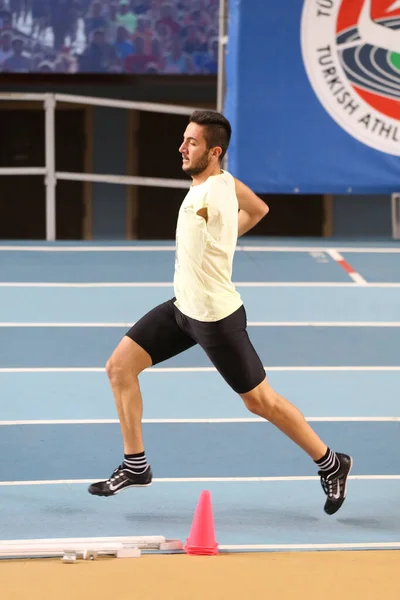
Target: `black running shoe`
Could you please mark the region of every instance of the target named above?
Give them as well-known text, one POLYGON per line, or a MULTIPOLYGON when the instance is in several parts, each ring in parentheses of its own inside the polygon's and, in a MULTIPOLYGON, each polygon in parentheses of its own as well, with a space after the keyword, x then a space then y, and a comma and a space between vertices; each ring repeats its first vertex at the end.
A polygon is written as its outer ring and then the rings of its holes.
POLYGON ((88 489, 89 493, 100 496, 112 496, 122 491, 132 487, 143 487, 150 486, 152 481, 152 473, 150 465, 147 468, 142 474, 134 474, 124 469, 122 464, 113 471, 110 479, 91 484, 88 489))
POLYGON ((336 453, 340 463, 339 469, 334 473, 330 475, 326 475, 322 470, 317 473, 320 475, 322 488, 327 496, 327 499, 323 510, 329 515, 332 515, 338 511, 342 505, 346 497, 347 485, 347 478, 351 470, 353 462, 351 457, 347 455, 336 453))

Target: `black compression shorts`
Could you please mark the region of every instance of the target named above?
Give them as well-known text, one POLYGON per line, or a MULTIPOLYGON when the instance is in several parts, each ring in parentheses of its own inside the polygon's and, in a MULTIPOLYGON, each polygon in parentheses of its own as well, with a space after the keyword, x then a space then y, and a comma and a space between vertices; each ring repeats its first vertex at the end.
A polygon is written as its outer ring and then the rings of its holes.
POLYGON ((215 322, 203 322, 187 317, 174 305, 175 298, 157 306, 139 320, 126 334, 150 355, 153 365, 160 363, 198 344, 202 347, 217 370, 234 391, 241 394, 251 391, 265 379, 265 372, 262 364, 249 338, 246 330, 247 322, 245 310, 243 306, 227 317, 215 322))

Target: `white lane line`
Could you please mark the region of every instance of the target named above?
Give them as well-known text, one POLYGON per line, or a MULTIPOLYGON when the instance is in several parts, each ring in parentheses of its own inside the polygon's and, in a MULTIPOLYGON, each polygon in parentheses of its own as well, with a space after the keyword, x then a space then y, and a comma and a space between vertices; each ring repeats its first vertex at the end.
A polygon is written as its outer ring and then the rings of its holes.
POLYGON ((360 285, 365 286, 369 285, 367 281, 357 272, 353 271, 354 272, 349 273, 350 277, 354 280, 356 284, 360 285))
MULTIPOLYGON (((371 327, 377 328, 382 327, 389 328, 391 327, 395 328, 400 327, 400 321, 314 321, 258 321, 246 323, 248 327, 348 327, 366 328, 371 327)), ((132 326, 136 322, 130 322, 0 322, 0 328, 66 328, 70 327, 77 328, 127 328, 132 326)))
POLYGON ((0 282, 0 287, 23 288, 27 287, 50 288, 126 288, 136 288, 173 287, 173 283, 167 282, 105 282, 83 283, 79 283, 75 282, 71 283, 55 282, 0 282))
MULTIPOLYGON (((15 288, 89 288, 153 288, 173 288, 173 283, 165 282, 104 282, 82 283, 74 282, 70 283, 56 282, 0 282, 0 287, 15 288)), ((237 288, 268 288, 273 287, 282 288, 332 288, 347 288, 360 289, 361 286, 351 282, 233 282, 237 288)), ((372 283, 368 282, 363 288, 400 288, 400 282, 392 282, 372 283)))
POLYGON ((98 252, 156 252, 175 251, 175 245, 151 246, 43 246, 36 245, 34 246, 2 245, 0 247, 0 251, 13 252, 17 251, 20 252, 98 252))
POLYGON ((0 368, 0 373, 105 373, 105 367, 37 367, 10 367, 0 368))
MULTIPOLYGON (((31 246, 1 245, 0 251, 15 252, 15 251, 22 252, 163 252, 168 251, 175 252, 176 248, 175 245, 149 246, 54 246, 40 245, 31 246)), ((248 246, 245 245, 236 247, 236 251, 249 252, 294 252, 299 253, 322 252, 328 253, 333 250, 340 252, 350 253, 354 252, 361 253, 391 253, 395 254, 400 253, 400 248, 396 247, 351 247, 346 246, 342 247, 308 246, 248 246)))
MULTIPOLYGON (((248 483, 291 482, 298 482, 319 481, 319 476, 287 476, 285 477, 212 477, 154 478, 153 483, 248 483)), ((60 485, 89 484, 101 480, 105 476, 92 479, 72 479, 50 480, 35 480, 13 481, 0 481, 0 487, 23 486, 46 485, 60 485)), ((359 475, 347 477, 349 480, 364 481, 395 481, 400 480, 400 475, 359 475)))
MULTIPOLYGON (((146 418, 141 421, 145 424, 214 424, 263 423, 268 422, 264 419, 255 417, 244 417, 230 418, 225 418, 146 418)), ((103 424, 119 424, 119 419, 36 419, 32 420, 16 420, 0 421, 0 426, 52 425, 103 424)), ((336 416, 332 417, 306 417, 306 422, 372 422, 376 423, 381 422, 400 422, 400 416, 368 417, 358 416, 360 417, 341 417, 336 416)))
MULTIPOLYGON (((395 366, 263 366, 267 372, 358 372, 364 371, 377 372, 396 372, 400 371, 400 365, 395 366)), ((105 373, 105 367, 1 367, 0 373, 105 373)), ((198 372, 205 373, 216 372, 216 367, 151 367, 143 372, 148 373, 194 373, 198 372)))
POLYGON ((328 321, 302 321, 296 322, 286 321, 278 322, 271 321, 269 322, 249 322, 247 326, 260 327, 400 327, 400 322, 392 321, 328 321))
POLYGON ((329 249, 331 250, 327 250, 327 254, 342 267, 355 282, 356 284, 361 285, 368 285, 368 282, 357 272, 355 270, 344 258, 338 251, 334 249, 329 249))

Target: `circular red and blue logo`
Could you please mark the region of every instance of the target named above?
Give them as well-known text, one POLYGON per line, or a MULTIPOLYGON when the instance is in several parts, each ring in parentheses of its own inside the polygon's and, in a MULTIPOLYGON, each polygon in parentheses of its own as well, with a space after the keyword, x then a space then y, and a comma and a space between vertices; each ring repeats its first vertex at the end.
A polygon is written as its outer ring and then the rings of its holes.
POLYGON ((383 152, 400 156, 400 0, 305 0, 303 9, 301 38, 303 59, 308 77, 315 93, 324 107, 336 123, 361 142, 383 152))

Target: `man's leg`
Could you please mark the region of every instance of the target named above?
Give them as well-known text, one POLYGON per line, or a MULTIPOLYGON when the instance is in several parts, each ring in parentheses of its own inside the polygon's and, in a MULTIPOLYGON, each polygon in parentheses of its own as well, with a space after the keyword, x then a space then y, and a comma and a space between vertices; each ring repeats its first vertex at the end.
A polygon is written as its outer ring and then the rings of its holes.
POLYGON ((89 488, 89 492, 94 495, 109 496, 131 487, 151 485, 152 473, 145 457, 142 430, 142 420, 143 406, 138 377, 143 370, 180 353, 196 344, 194 340, 180 329, 176 321, 172 300, 158 306, 148 313, 133 326, 119 344, 108 361, 106 367, 118 412, 124 447, 124 460, 120 466, 116 468, 109 479, 92 484, 89 488))
POLYGON ((152 476, 151 467, 147 463, 144 451, 142 431, 142 399, 139 385, 138 376, 143 370, 151 366, 152 362, 151 356, 140 346, 126 335, 118 345, 106 365, 106 370, 113 393, 121 427, 124 449, 124 460, 121 465, 114 470, 110 478, 90 485, 88 490, 92 495, 111 496, 131 487, 144 487, 151 484, 152 476))
POLYGON ((234 391, 239 394, 251 412, 268 420, 290 438, 310 456, 318 466, 323 489, 328 497, 324 509, 329 514, 336 512, 343 503, 346 496, 346 482, 353 462, 349 456, 331 451, 306 421, 301 412, 293 405, 273 390, 267 381, 264 368, 247 334, 245 312, 243 307, 230 316, 217 323, 203 324, 200 343, 219 372, 234 391))
POLYGON ((255 414, 268 420, 290 438, 312 458, 319 468, 318 474, 320 475, 322 486, 327 498, 324 508, 325 512, 331 515, 337 512, 345 500, 347 491, 347 479, 352 466, 352 459, 348 455, 336 453, 329 449, 306 421, 301 412, 292 404, 273 390, 265 378, 261 383, 249 392, 240 394, 248 409, 255 414))
POLYGON ((300 410, 284 398, 274 391, 265 378, 260 384, 249 392, 240 394, 249 411, 269 421, 278 428, 300 447, 315 461, 317 461, 326 454, 327 448, 326 444, 322 441, 306 421, 300 410))
POLYGON ((106 370, 113 393, 121 427, 125 454, 135 454, 144 452, 142 429, 142 420, 143 406, 138 377, 141 372, 152 365, 151 356, 133 340, 126 336, 121 341, 106 364, 106 370))

